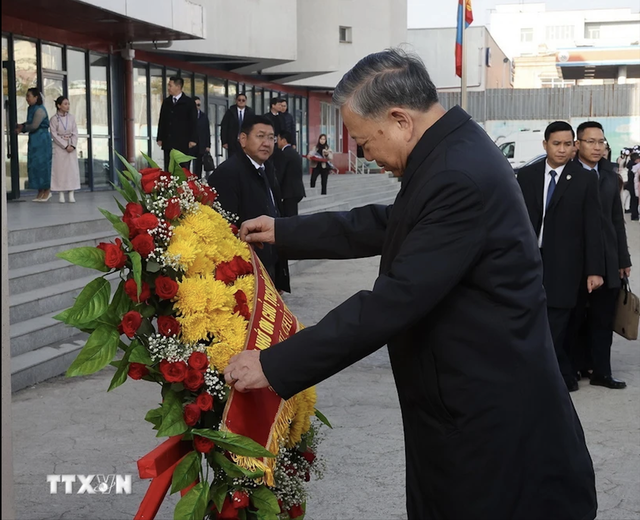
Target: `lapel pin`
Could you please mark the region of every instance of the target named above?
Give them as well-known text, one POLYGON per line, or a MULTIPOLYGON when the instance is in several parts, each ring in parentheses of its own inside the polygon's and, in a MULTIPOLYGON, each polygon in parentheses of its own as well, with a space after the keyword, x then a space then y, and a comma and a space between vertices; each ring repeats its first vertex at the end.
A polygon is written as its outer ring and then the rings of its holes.
POLYGON ((571 175, 567 175, 567 180, 569 180, 573 177, 571 175))

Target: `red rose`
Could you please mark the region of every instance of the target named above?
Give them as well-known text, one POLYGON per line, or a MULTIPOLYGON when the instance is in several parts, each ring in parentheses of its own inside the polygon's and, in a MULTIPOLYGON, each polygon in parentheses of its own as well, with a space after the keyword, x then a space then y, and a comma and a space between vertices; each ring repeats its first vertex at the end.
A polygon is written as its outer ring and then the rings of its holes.
POLYGON ((166 381, 170 383, 179 383, 183 381, 186 375, 187 371, 187 365, 182 361, 171 363, 166 360, 162 360, 159 365, 159 369, 166 381))
POLYGON ((196 370, 202 371, 206 371, 209 365, 209 362, 206 354, 202 352, 193 352, 190 356, 188 360, 188 366, 196 370))
POLYGON ((314 461, 316 457, 314 453, 308 450, 301 454, 310 465, 313 464, 314 461))
POLYGON ((162 171, 159 167, 154 168, 150 167, 146 167, 138 172, 144 177, 152 174, 159 173, 162 171))
POLYGON ((165 217, 169 220, 175 219, 180 216, 181 212, 181 208, 178 199, 174 197, 174 198, 170 199, 165 210, 165 217))
POLYGON ((250 502, 249 495, 248 493, 241 491, 235 491, 232 497, 232 501, 234 509, 243 509, 248 507, 250 502))
POLYGON ((201 193, 200 202, 205 205, 210 205, 216 200, 217 196, 217 192, 209 186, 203 186, 201 193))
POLYGON ((130 202, 126 204, 124 216, 130 218, 138 218, 144 213, 144 209, 142 205, 138 203, 130 202))
POLYGON ((141 180, 141 185, 144 192, 148 194, 154 192, 156 182, 159 181, 161 174, 158 168, 158 171, 144 175, 141 180))
POLYGON ((133 220, 136 228, 140 231, 146 231, 154 229, 158 226, 159 221, 157 217, 152 213, 146 213, 141 216, 133 220))
POLYGON ((182 169, 184 173, 188 180, 190 180, 197 179, 197 178, 190 170, 185 167, 182 167, 182 169))
POLYGON ((234 309, 234 312, 237 312, 248 321, 250 319, 251 315, 247 301, 246 295, 243 291, 239 290, 234 294, 237 304, 234 309))
POLYGON ((165 276, 158 276, 155 281, 155 291, 158 297, 165 300, 169 300, 173 298, 177 294, 178 288, 178 283, 169 277, 165 276))
POLYGON ((238 520, 239 518, 238 514, 238 510, 234 507, 231 499, 227 496, 223 504, 222 511, 218 514, 217 518, 227 520, 238 520))
POLYGON ((301 504, 297 504, 293 506, 287 511, 287 512, 292 520, 293 519, 302 516, 304 513, 304 509, 303 511, 301 504))
POLYGON ((135 380, 139 380, 150 373, 148 369, 144 364, 134 362, 130 364, 128 371, 128 376, 135 380))
POLYGON ((238 256, 236 256, 231 260, 230 264, 234 272, 239 276, 250 274, 253 272, 253 267, 251 263, 245 260, 238 256))
POLYGON ((200 419, 202 411, 196 404, 190 403, 185 406, 184 411, 184 419, 187 425, 191 426, 195 426, 200 419))
POLYGON ((116 244, 110 243, 99 243, 97 247, 105 252, 105 265, 110 268, 121 269, 126 264, 127 258, 126 254, 122 251, 121 246, 122 242, 120 239, 116 239, 116 244))
POLYGON ((213 405, 214 403, 212 395, 206 392, 203 392, 197 396, 195 403, 203 412, 209 411, 213 409, 213 405))
POLYGON ((179 322, 172 316, 159 316, 157 320, 158 332, 166 337, 174 336, 179 334, 181 328, 179 322))
POLYGON ((239 228, 234 224, 230 224, 230 227, 233 234, 237 236, 238 234, 239 228))
POLYGON ((142 323, 142 317, 140 313, 133 310, 126 313, 123 317, 121 322, 122 330, 129 338, 133 338, 133 337, 142 323))
POLYGON ((154 240, 152 236, 146 233, 137 236, 131 240, 132 248, 139 253, 143 258, 147 258, 151 252, 155 249, 155 245, 154 240))
POLYGON ((195 449, 199 452, 205 454, 211 451, 215 447, 215 443, 211 440, 207 438, 200 436, 196 435, 193 440, 195 449))
POLYGON ((233 270, 229 262, 222 262, 216 266, 215 279, 223 282, 227 284, 232 283, 237 277, 236 273, 233 270))
POLYGON ((123 221, 127 226, 129 230, 129 239, 133 239, 135 237, 140 233, 135 224, 135 218, 125 216, 124 215, 122 219, 123 221))
POLYGON ((139 298, 137 296, 137 285, 134 279, 132 278, 126 281, 124 287, 125 292, 134 302, 138 303, 143 302, 147 300, 151 297, 151 293, 149 285, 143 281, 142 283, 142 287, 139 298))
MULTIPOLYGON (((199 390, 204 384, 204 377, 202 372, 193 369, 189 369, 183 382, 184 387, 190 391, 195 392, 199 390)), ((196 402, 196 406, 200 409, 200 408, 196 402)))
POLYGON ((201 190, 198 184, 193 180, 189 180, 187 184, 193 193, 194 197, 199 198, 197 197, 201 194, 201 190))

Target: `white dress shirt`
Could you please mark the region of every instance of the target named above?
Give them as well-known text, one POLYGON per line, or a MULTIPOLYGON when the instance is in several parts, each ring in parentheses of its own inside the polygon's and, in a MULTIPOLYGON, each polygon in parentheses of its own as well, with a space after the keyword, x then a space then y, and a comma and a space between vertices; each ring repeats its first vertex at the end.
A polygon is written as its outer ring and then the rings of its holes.
POLYGON ((177 103, 177 102, 180 98, 182 96, 182 92, 177 95, 178 96, 173 96, 173 102, 176 103, 177 103))
POLYGON ((550 182, 551 184, 552 176, 549 174, 552 170, 556 172, 556 189, 566 164, 556 168, 552 168, 545 160, 545 175, 543 195, 542 201, 543 207, 543 217, 540 232, 538 238, 538 244, 540 249, 542 247, 544 226, 544 221, 546 214, 546 203, 550 182))

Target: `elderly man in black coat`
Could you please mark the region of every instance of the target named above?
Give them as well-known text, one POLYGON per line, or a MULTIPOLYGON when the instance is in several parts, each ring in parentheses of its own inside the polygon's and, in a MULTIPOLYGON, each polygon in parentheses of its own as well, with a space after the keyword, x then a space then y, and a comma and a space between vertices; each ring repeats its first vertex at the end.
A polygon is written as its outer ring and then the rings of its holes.
MULTIPOLYGON (((164 152, 164 169, 169 168, 170 150, 176 149, 188 155, 195 153, 197 144, 197 108, 193 99, 182 92, 184 81, 181 77, 175 76, 170 78, 168 85, 169 96, 162 102, 157 131, 157 142, 164 152)), ((186 161, 182 166, 189 169, 190 161, 186 161)))
POLYGON ((362 146, 365 156, 402 178, 402 186, 393 206, 367 206, 346 212, 273 219, 264 216, 243 224, 240 235, 251 243, 275 243, 292 258, 350 258, 382 255, 379 275, 372 289, 360 291, 328 314, 322 321, 263 351, 245 351, 231 359, 224 376, 239 392, 269 386, 285 399, 330 376, 387 344, 400 401, 405 435, 407 507, 410 520, 539 520, 543 519, 592 520, 596 514, 594 471, 580 423, 558 368, 548 324, 540 252, 512 168, 485 132, 458 106, 446 112, 438 102, 436 90, 421 60, 398 50, 388 50, 365 57, 345 75, 334 91, 334 103, 339 106, 350 135, 362 146))

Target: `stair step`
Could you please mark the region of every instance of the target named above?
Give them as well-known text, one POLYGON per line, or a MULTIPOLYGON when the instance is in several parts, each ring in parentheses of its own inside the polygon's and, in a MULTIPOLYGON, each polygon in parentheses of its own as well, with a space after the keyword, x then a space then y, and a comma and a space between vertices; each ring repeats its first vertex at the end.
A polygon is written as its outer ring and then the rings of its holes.
POLYGON ((14 269, 31 265, 35 265, 45 263, 56 259, 56 253, 69 249, 85 246, 95 246, 101 242, 105 242, 112 241, 116 235, 115 231, 112 228, 107 230, 89 234, 58 239, 34 243, 24 244, 8 247, 9 269, 14 269))
POLYGON ((71 222, 60 225, 59 224, 48 226, 17 229, 11 229, 8 234, 8 246, 14 246, 32 244, 77 236, 81 236, 105 231, 113 229, 111 223, 105 218, 100 215, 96 209, 96 213, 92 218, 79 222, 71 222))
POLYGON ((60 311, 56 311, 50 313, 17 323, 10 326, 11 357, 17 356, 40 348, 44 345, 48 345, 54 342, 67 340, 80 332, 78 330, 52 318, 60 311))
POLYGON ((11 376, 12 392, 20 390, 64 373, 70 365, 84 345, 89 335, 80 333, 59 342, 55 342, 40 348, 11 358, 11 376))
POLYGON ((91 271, 86 268, 72 264, 62 259, 12 270, 8 271, 10 295, 15 295, 56 284, 86 276, 91 271))
MULTIPOLYGON (((10 298, 10 322, 12 326, 23 321, 29 320, 53 312, 59 312, 74 305, 75 299, 86 285, 99 276, 96 271, 96 274, 40 288, 30 291, 14 295, 10 298)), ((120 280, 118 272, 107 275, 106 279, 110 281, 112 286, 112 295, 120 280)))

